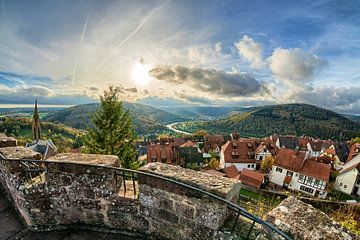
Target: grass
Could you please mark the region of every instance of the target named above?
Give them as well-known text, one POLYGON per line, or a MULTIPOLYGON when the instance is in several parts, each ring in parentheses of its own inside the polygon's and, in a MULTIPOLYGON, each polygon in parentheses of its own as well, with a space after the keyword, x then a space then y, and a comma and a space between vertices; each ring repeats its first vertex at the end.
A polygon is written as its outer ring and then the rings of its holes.
POLYGON ((241 188, 240 193, 240 195, 248 197, 252 199, 259 200, 260 196, 261 195, 257 193, 243 188, 241 188))

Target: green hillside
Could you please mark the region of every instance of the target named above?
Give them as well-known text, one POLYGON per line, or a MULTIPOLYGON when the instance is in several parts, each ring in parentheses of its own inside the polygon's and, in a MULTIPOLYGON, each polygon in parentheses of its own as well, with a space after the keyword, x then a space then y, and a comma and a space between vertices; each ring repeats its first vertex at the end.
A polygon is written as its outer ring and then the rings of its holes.
POLYGON ((235 130, 239 131, 242 136, 246 137, 261 137, 268 136, 272 134, 277 134, 306 135, 326 139, 330 138, 340 140, 346 140, 360 135, 360 124, 353 121, 337 113, 310 105, 302 104, 287 104, 285 105, 278 105, 253 108, 246 112, 235 113, 219 120, 196 122, 187 122, 176 125, 177 129, 190 132, 202 129, 212 133, 228 134, 235 130))
MULTIPOLYGON (((41 122, 42 139, 51 139, 58 148, 60 153, 66 149, 77 148, 83 144, 81 139, 85 131, 79 130, 60 124, 53 123, 49 122, 41 122)), ((19 145, 25 145, 26 142, 32 142, 32 119, 28 118, 20 118, 4 117, 0 122, 0 132, 10 136, 16 137, 19 141, 19 145)))
MULTIPOLYGON (((169 123, 185 121, 189 119, 187 119, 165 111, 149 106, 143 104, 135 103, 124 102, 123 105, 125 109, 129 110, 131 116, 133 120, 134 128, 138 134, 151 133, 168 130, 164 125, 169 123)), ((99 105, 97 102, 92 104, 88 104, 75 106, 62 110, 51 113, 44 117, 42 120, 56 123, 60 123, 79 129, 86 129, 91 127, 91 115, 95 112, 99 105)))
POLYGON ((194 120, 214 119, 222 117, 224 117, 234 111, 241 111, 241 112, 246 110, 246 108, 236 107, 224 107, 202 106, 187 106, 175 107, 171 106, 173 107, 162 107, 161 109, 167 112, 169 112, 185 118, 190 118, 194 120))

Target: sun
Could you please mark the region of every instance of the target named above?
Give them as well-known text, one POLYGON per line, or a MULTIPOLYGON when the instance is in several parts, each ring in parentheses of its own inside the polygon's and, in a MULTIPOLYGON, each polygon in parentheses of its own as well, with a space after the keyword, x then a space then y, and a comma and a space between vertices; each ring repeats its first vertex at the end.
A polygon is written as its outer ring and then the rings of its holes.
POLYGON ((151 79, 150 75, 149 74, 149 66, 147 65, 142 64, 138 62, 136 62, 133 68, 132 73, 132 77, 135 83, 143 86, 148 84, 151 79))

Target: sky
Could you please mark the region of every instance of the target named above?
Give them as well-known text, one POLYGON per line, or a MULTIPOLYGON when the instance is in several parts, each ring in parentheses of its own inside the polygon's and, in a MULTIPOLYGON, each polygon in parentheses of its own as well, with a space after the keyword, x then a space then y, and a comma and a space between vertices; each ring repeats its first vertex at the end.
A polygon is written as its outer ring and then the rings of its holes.
POLYGON ((37 97, 42 104, 79 104, 97 101, 101 93, 111 85, 120 87, 122 100, 139 102, 154 105, 260 106, 269 104, 306 103, 343 113, 360 114, 360 0, 304 1, 286 0, 282 1, 254 0, 221 1, 217 0, 146 0, 141 1, 101 0, 0 0, 0 104, 29 104, 37 97))

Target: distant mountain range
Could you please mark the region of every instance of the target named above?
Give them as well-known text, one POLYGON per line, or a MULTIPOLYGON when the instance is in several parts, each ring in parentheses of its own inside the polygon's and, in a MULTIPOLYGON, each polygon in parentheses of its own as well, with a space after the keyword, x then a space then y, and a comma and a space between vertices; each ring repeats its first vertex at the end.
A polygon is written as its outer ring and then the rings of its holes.
POLYGON ((305 135, 327 139, 346 140, 360 135, 360 123, 355 121, 358 118, 354 116, 346 117, 332 111, 305 104, 286 104, 284 105, 279 105, 251 108, 235 113, 234 112, 223 118, 210 121, 193 121, 177 124, 175 127, 180 130, 191 132, 198 130, 205 130, 211 133, 229 134, 233 131, 238 131, 243 137, 262 137, 274 134, 305 135))
MULTIPOLYGON (((135 130, 139 134, 151 133, 163 131, 167 129, 165 126, 166 124, 176 122, 181 122, 189 119, 178 116, 172 113, 166 112, 160 109, 149 106, 143 104, 135 103, 123 102, 124 109, 128 110, 132 118, 135 130)), ((42 120, 56 123, 61 123, 75 128, 82 129, 86 129, 92 126, 91 117, 95 112, 99 106, 98 102, 90 104, 79 105, 51 113, 45 116, 42 120)))
MULTIPOLYGON (((268 136, 272 134, 308 135, 325 139, 332 138, 330 139, 346 140, 360 135, 360 117, 351 115, 341 115, 332 111, 305 104, 290 104, 269 106, 248 108, 236 107, 189 107, 191 106, 174 107, 176 106, 155 108, 144 104, 124 102, 124 108, 127 109, 132 117, 135 129, 138 134, 155 133, 160 133, 168 130, 165 125, 171 123, 180 122, 176 126, 177 129, 189 132, 194 132, 201 129, 213 133, 228 134, 235 130, 240 132, 241 136, 252 137, 259 137, 268 136)), ((91 127, 91 115, 95 112, 99 105, 98 103, 79 105, 50 113, 43 117, 43 120, 56 123, 61 123, 79 129, 86 129, 91 127)))

